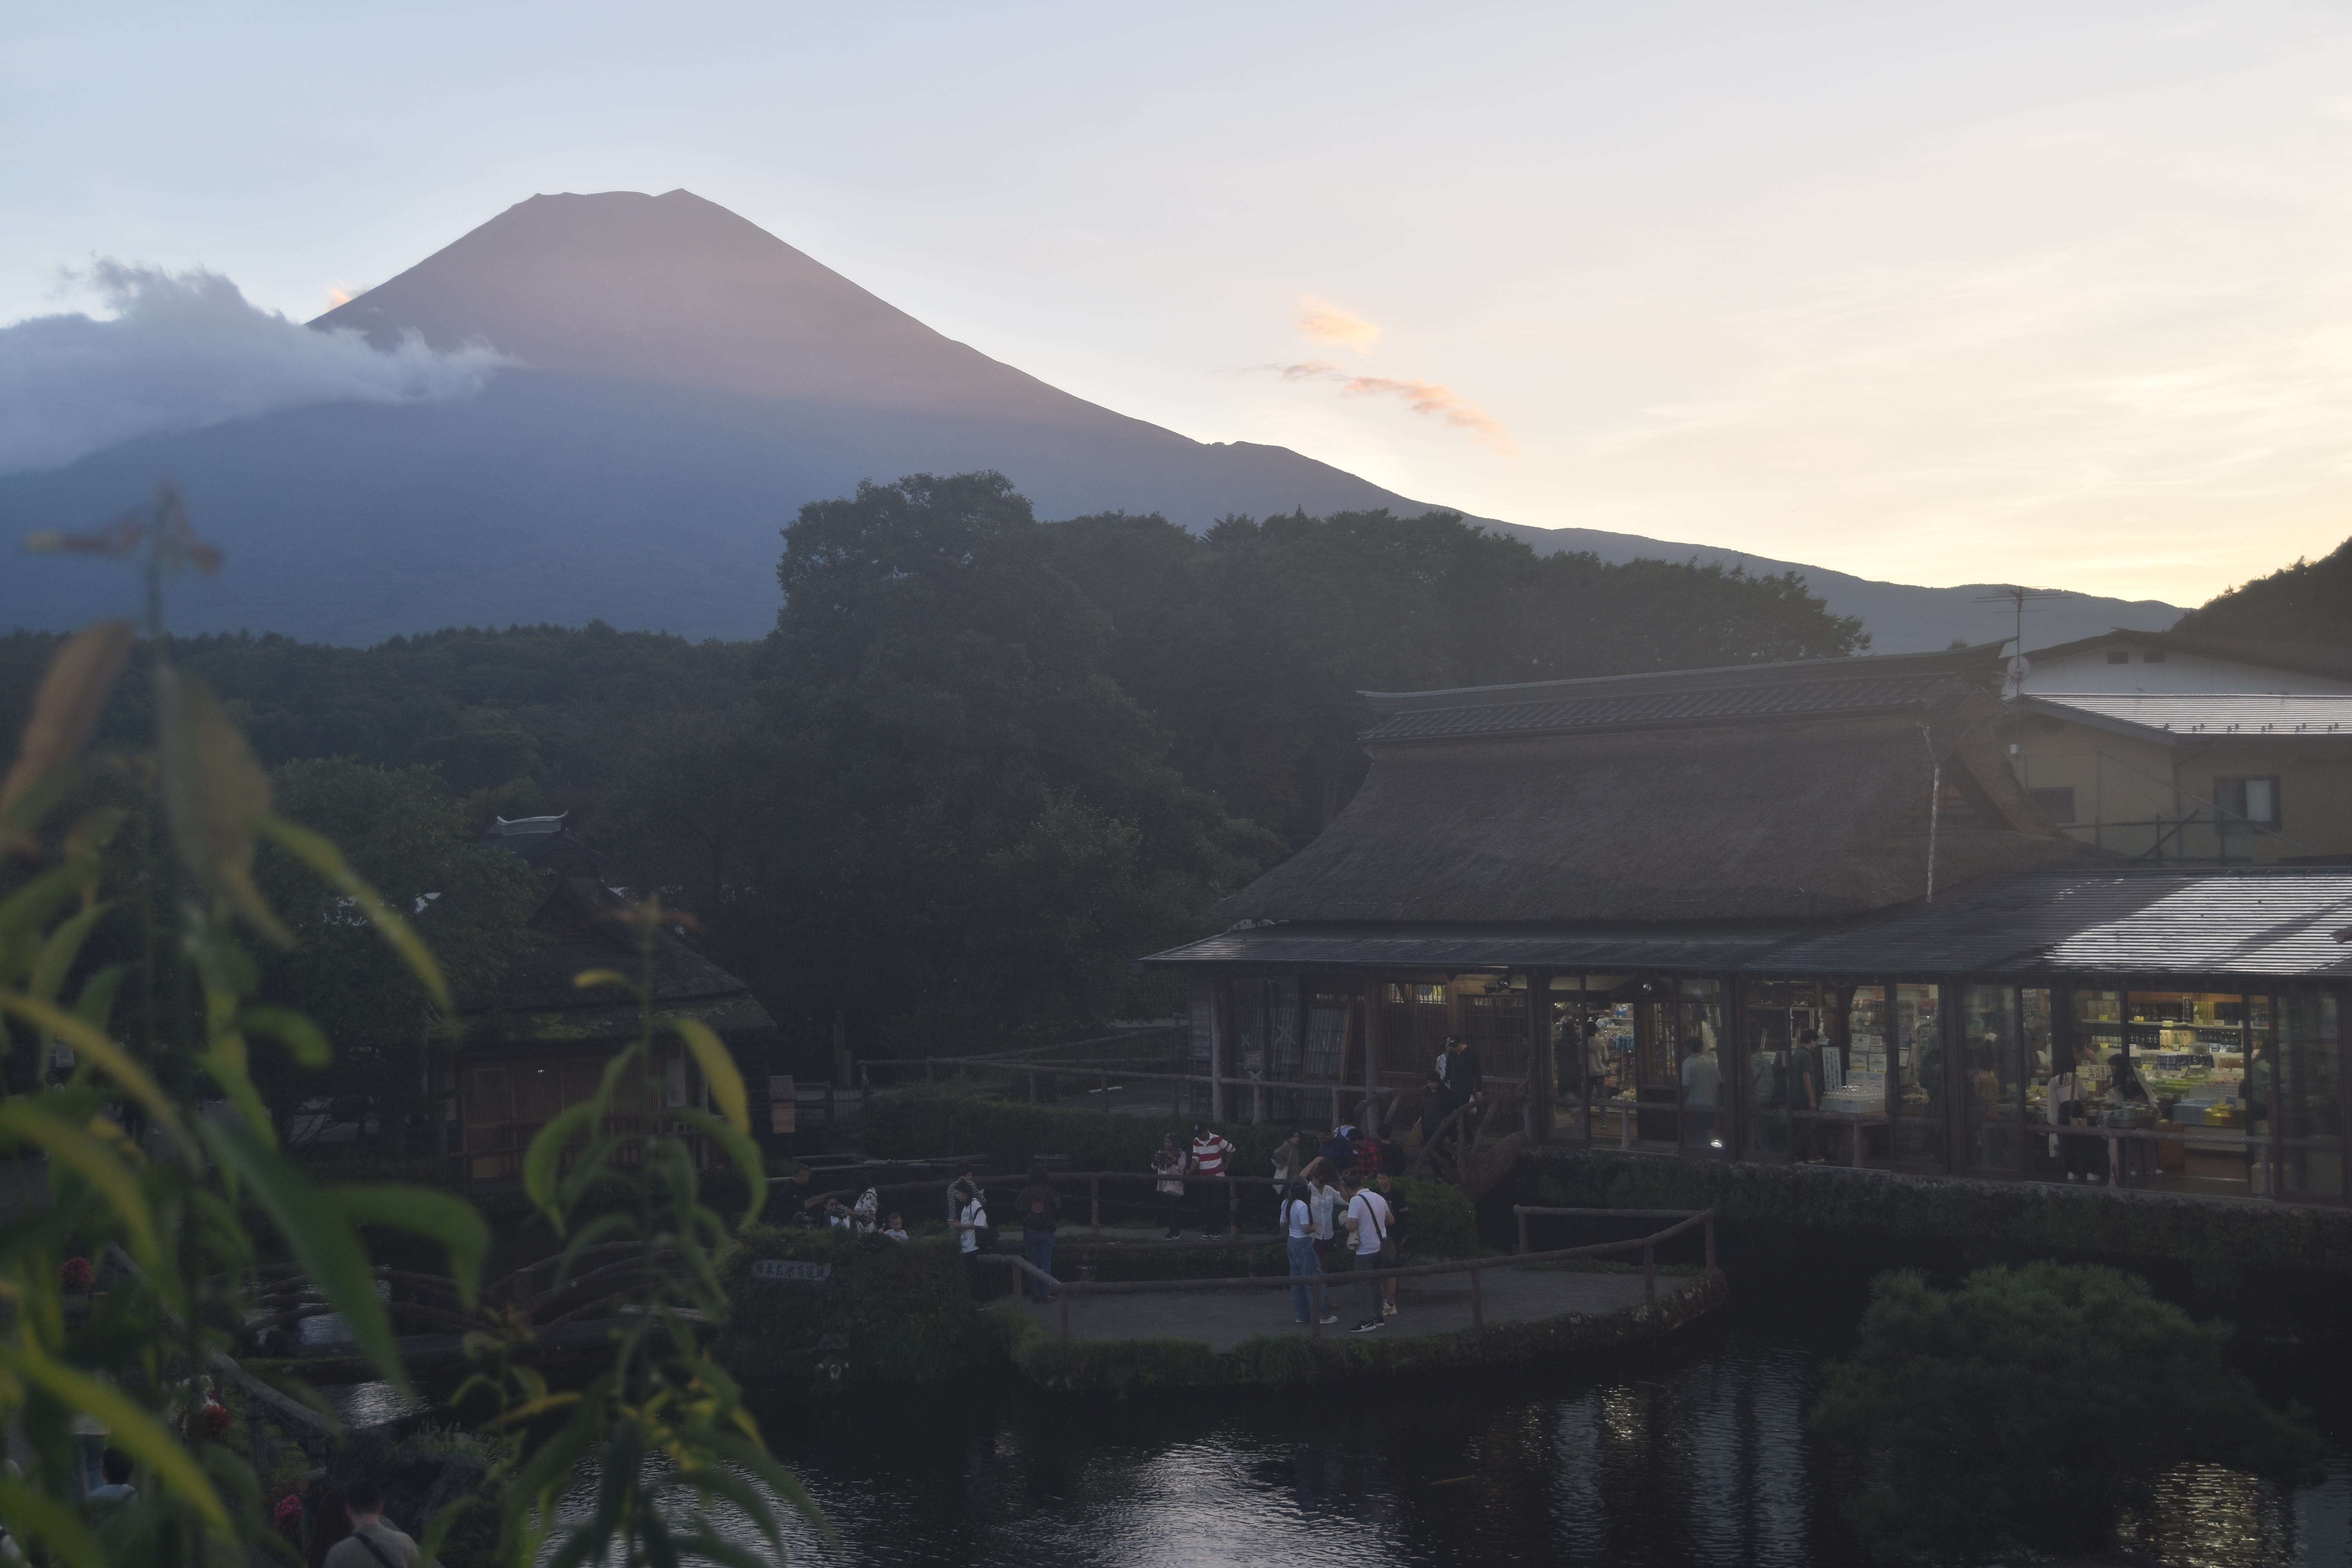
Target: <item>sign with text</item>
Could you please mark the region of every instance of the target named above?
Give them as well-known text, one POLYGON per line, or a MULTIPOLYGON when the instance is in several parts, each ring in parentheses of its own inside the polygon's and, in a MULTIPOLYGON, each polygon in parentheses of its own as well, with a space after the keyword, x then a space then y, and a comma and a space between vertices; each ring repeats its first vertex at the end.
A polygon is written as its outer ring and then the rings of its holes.
POLYGON ((759 1280, 808 1284, 824 1284, 829 1279, 832 1264, 760 1258, 750 1265, 751 1277, 759 1280))

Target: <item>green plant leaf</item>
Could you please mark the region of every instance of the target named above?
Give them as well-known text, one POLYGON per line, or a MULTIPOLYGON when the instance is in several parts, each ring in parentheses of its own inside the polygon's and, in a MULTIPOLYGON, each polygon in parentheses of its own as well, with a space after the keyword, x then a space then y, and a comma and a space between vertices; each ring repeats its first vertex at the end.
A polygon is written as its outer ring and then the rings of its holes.
POLYGON ((0 1363, 42 1387, 70 1409, 92 1415, 108 1428, 110 1443, 147 1465, 167 1489, 193 1507, 210 1524, 225 1533, 230 1530, 229 1517, 210 1480, 186 1447, 171 1432, 135 1402, 107 1383, 50 1359, 22 1339, 0 1346, 0 1363))
POLYGON ((269 816, 269 782, 213 690, 200 679, 159 661, 153 678, 162 795, 174 846, 184 870, 217 904, 235 910, 276 942, 290 946, 291 936, 263 900, 251 876, 257 826, 269 816))
POLYGON ((257 829, 293 854, 319 876, 352 900, 402 959, 444 1012, 452 1005, 450 994, 437 962, 411 922, 387 904, 374 888, 350 867, 338 848, 322 836, 279 818, 266 816, 257 819, 257 829))
POLYGON ((131 967, 123 962, 102 967, 91 974, 84 984, 74 1005, 74 1016, 96 1029, 103 1030, 107 1019, 111 1016, 114 999, 121 981, 131 967))
POLYGON ((112 906, 106 903, 94 903, 59 924, 43 945, 26 988, 39 1001, 54 1002, 90 932, 112 906))
POLYGON ((215 1049, 198 1054, 196 1061, 222 1089, 243 1119, 246 1125, 266 1146, 277 1148, 276 1131, 267 1107, 247 1072, 243 1039, 232 1032, 216 1040, 215 1049))
POLYGON ((107 1560, 95 1534, 69 1506, 56 1498, 37 1490, 17 1479, 0 1479, 0 1518, 5 1518, 13 1536, 29 1542, 37 1541, 47 1545, 68 1568, 107 1568, 107 1560))
POLYGON ((756 1145, 737 1129, 704 1112, 686 1108, 672 1113, 700 1126, 729 1156, 746 1177, 748 1191, 745 1222, 754 1219, 764 1207, 768 1189, 764 1161, 756 1145))
POLYGON ((224 1167, 235 1171, 250 1188, 315 1286, 344 1317, 362 1352, 385 1379, 405 1391, 409 1382, 393 1339, 390 1318, 376 1293, 373 1269, 354 1230, 329 1193, 291 1162, 244 1129, 208 1121, 202 1123, 205 1137, 224 1167))
POLYGON ((701 1069, 720 1112, 734 1131, 748 1136, 750 1130, 747 1092, 742 1078, 729 1050, 713 1030, 698 1019, 681 1017, 668 1020, 667 1025, 684 1040, 701 1069))
POLYGON ((439 1243, 448 1254, 451 1275, 463 1304, 471 1309, 478 1290, 481 1265, 489 1245, 488 1226, 472 1204, 453 1194, 411 1184, 348 1184, 328 1189, 327 1197, 353 1224, 381 1225, 405 1230, 439 1243))
POLYGON ((550 1218, 559 1236, 562 1234, 565 1219, 554 1205, 558 1171, 564 1145, 577 1133, 592 1125, 599 1108, 595 1101, 579 1103, 563 1110, 534 1136, 527 1151, 523 1163, 524 1190, 534 1205, 550 1218))
POLYGON ((307 1016, 290 1009, 274 1006, 259 1006, 244 1009, 234 1021, 234 1026, 241 1033, 262 1035, 274 1039, 286 1047, 300 1066, 316 1068, 329 1065, 332 1058, 332 1048, 323 1032, 307 1016))
POLYGON ((82 628, 58 651, 37 695, 14 764, 0 786, 0 830, 16 825, 10 822, 11 810, 40 782, 79 757, 87 744, 131 649, 135 636, 130 621, 109 618, 82 628))
POLYGON ((174 1106, 122 1047, 87 1020, 53 1005, 16 993, 0 990, 0 1011, 10 1012, 39 1029, 62 1039, 142 1105, 154 1121, 191 1160, 201 1164, 204 1151, 188 1132, 174 1106))
POLYGON ((114 1146, 50 1108, 47 1096, 26 1096, 0 1104, 0 1135, 36 1145, 77 1174, 107 1201, 131 1237, 132 1254, 152 1268, 160 1258, 155 1223, 142 1190, 138 1170, 123 1153, 130 1145, 114 1146))

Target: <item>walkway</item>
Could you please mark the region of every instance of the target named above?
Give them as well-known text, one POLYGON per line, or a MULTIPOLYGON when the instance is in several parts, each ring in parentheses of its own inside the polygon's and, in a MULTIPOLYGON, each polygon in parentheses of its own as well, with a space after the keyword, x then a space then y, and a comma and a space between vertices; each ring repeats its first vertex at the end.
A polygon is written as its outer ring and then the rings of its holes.
MULTIPOLYGON (((1293 1321, 1288 1290, 1264 1289, 1097 1296, 1079 1293, 1069 1297, 1069 1328, 1074 1341, 1173 1338, 1206 1342, 1215 1352, 1230 1352, 1244 1339, 1265 1334, 1307 1334, 1309 1330, 1293 1321)), ((1518 1269, 1499 1259, 1480 1273, 1484 1324, 1490 1326, 1576 1314, 1598 1315, 1640 1305, 1645 1298, 1641 1272, 1586 1272, 1540 1267, 1518 1269)), ((1471 1289, 1466 1274, 1402 1279, 1398 1311, 1372 1339, 1444 1334, 1471 1329, 1471 1289)), ((1345 1337, 1356 1316, 1355 1291, 1346 1274, 1322 1276, 1341 1322, 1324 1328, 1325 1335, 1345 1337)), ((1698 1276, 1660 1273, 1656 1280, 1660 1303, 1698 1283, 1698 1276)), ((1026 1304, 1049 1333, 1059 1334, 1061 1305, 1026 1304)))

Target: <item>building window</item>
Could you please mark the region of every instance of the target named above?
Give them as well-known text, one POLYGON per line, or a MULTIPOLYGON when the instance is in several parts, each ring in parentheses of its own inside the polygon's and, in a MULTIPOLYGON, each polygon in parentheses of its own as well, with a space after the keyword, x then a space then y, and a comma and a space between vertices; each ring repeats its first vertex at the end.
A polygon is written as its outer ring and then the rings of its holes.
POLYGON ((2075 794, 2073 785, 2031 789, 2030 794, 2036 807, 2053 823, 2069 824, 2076 822, 2075 794))
POLYGON ((2228 817, 2242 823, 2277 828, 2282 823, 2280 779, 2275 776, 2221 777, 2214 781, 2214 802, 2228 817))
POLYGON ((2106 662, 2111 665, 2121 665, 2129 663, 2129 648, 2112 648, 2106 651, 2106 662))
POLYGON ((2167 650, 2160 648, 2149 648, 2143 651, 2142 658, 2143 662, 2148 664, 2158 664, 2167 662, 2167 650))

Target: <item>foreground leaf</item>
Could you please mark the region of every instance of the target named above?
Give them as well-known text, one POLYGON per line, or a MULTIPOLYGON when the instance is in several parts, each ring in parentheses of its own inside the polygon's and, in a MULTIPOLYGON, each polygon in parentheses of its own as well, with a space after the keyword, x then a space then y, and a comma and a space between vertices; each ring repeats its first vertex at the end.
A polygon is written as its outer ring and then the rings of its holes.
POLYGON ((162 793, 175 849, 185 872, 218 904, 233 910, 277 942, 290 945, 292 937, 267 905, 251 878, 256 830, 270 810, 269 781, 209 686, 194 676, 159 662, 153 678, 162 793))
POLYGON ((100 620, 74 635, 57 654, 36 698, 16 762, 0 785, 0 823, 5 823, 9 813, 39 782, 79 757, 87 744, 131 648, 134 630, 126 619, 100 620))

